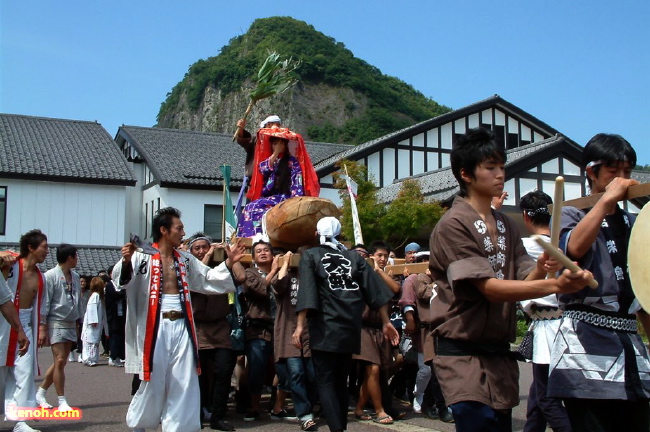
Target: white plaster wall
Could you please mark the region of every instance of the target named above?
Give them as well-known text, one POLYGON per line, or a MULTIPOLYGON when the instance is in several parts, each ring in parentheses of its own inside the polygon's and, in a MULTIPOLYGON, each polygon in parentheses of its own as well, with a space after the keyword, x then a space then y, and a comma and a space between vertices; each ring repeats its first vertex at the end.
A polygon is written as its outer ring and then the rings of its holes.
POLYGON ((368 159, 368 171, 369 177, 371 177, 375 185, 379 187, 379 182, 382 174, 380 170, 380 156, 378 152, 372 154, 368 156, 367 161, 368 159))
POLYGON ((339 196, 338 189, 328 188, 321 188, 319 196, 321 198, 329 199, 331 201, 338 207, 342 207, 343 203, 339 196))
POLYGON ((383 186, 386 186, 392 183, 396 177, 395 168, 395 150, 392 148, 386 148, 382 150, 383 156, 383 172, 380 173, 383 182, 383 186))
POLYGON ((7 186, 7 211, 6 234, 0 237, 1 242, 18 242, 21 234, 35 228, 41 229, 48 237, 48 241, 53 244, 64 242, 79 245, 114 246, 122 244, 125 237, 126 197, 126 186, 110 186, 8 179, 0 179, 0 185, 7 186))

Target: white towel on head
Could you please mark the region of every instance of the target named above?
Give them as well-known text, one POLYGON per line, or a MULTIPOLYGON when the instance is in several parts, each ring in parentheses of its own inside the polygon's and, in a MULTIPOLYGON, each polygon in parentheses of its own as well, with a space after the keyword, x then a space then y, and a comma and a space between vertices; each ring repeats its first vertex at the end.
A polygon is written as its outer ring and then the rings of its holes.
POLYGON ((342 250, 346 250, 345 246, 344 246, 334 238, 339 235, 341 230, 341 225, 338 219, 334 217, 329 216, 323 218, 318 221, 317 226, 317 232, 320 237, 320 244, 329 246, 335 249, 342 250))
POLYGON ((279 116, 275 115, 270 115, 272 116, 269 116, 260 123, 260 128, 265 128, 266 126, 269 122, 277 123, 281 124, 281 120, 279 116))

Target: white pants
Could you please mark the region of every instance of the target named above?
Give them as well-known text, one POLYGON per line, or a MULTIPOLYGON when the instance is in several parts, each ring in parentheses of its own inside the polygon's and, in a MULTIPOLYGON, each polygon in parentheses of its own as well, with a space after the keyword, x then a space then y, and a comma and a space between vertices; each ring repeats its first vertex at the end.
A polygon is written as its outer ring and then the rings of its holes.
POLYGON ((82 358, 85 364, 96 364, 99 360, 99 343, 84 342, 83 341, 82 358))
POLYGON ((416 385, 414 391, 414 397, 420 406, 422 405, 423 397, 424 393, 429 382, 431 377, 431 367, 424 363, 424 353, 418 353, 418 366, 419 368, 416 377, 416 385))
POLYGON ((200 417, 200 396, 194 351, 184 319, 179 319, 172 321, 161 316, 153 359, 153 368, 149 381, 142 381, 138 390, 134 396, 128 409, 126 417, 127 427, 134 428, 157 429, 160 422, 164 432, 192 432, 201 430, 200 417))
POLYGON ((26 334, 30 342, 27 353, 21 357, 18 352, 18 343, 16 349, 14 367, 9 367, 5 366, 0 368, 0 385, 4 390, 4 409, 7 413, 7 407, 12 405, 15 407, 37 407, 35 396, 36 390, 34 380, 34 371, 35 351, 36 347, 33 340, 32 325, 32 308, 27 309, 20 309, 19 314, 20 320, 26 334))

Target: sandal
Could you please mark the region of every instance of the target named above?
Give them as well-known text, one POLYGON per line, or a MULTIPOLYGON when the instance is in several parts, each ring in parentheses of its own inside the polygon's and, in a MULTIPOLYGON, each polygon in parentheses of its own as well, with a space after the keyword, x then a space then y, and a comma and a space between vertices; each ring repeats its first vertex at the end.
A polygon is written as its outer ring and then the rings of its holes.
POLYGON ((375 418, 374 420, 373 418, 373 422, 384 425, 388 425, 393 424, 393 419, 390 415, 386 415, 384 416, 375 418))
POLYGON ((309 419, 302 422, 301 426, 301 430, 304 431, 315 431, 317 430, 317 426, 316 422, 312 419, 309 419))
POLYGON ((371 415, 366 413, 361 413, 363 414, 356 414, 354 415, 355 419, 362 421, 368 421, 373 419, 371 415))

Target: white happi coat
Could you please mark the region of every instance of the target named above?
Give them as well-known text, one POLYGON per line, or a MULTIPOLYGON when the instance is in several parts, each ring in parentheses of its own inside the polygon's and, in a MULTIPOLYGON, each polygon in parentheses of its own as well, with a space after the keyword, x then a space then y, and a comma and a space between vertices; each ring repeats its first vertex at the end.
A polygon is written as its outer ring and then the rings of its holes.
MULTIPOLYGON (((125 372, 129 374, 139 374, 143 380, 143 355, 148 312, 152 270, 152 256, 139 252, 134 252, 131 260, 133 271, 131 279, 127 284, 120 286, 120 276, 122 269, 122 259, 115 265, 112 275, 115 285, 121 289, 127 289, 126 339, 126 355, 125 372)), ((222 294, 235 291, 235 286, 230 272, 224 263, 214 268, 210 268, 188 253, 179 251, 185 268, 185 277, 190 290, 206 294, 222 294)), ((148 337, 155 337, 158 335, 148 335, 148 337)))

